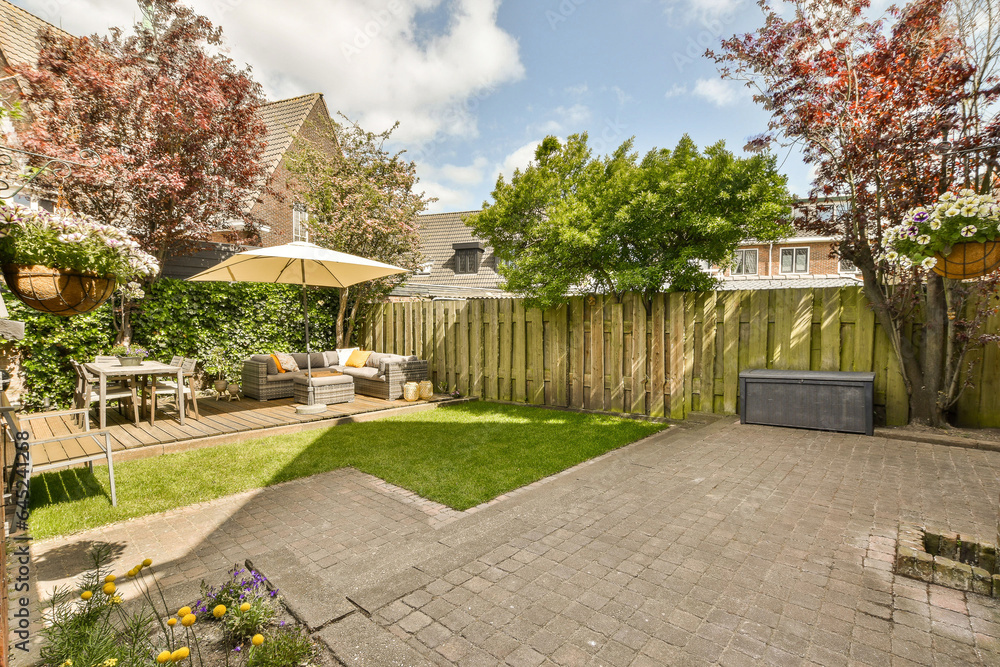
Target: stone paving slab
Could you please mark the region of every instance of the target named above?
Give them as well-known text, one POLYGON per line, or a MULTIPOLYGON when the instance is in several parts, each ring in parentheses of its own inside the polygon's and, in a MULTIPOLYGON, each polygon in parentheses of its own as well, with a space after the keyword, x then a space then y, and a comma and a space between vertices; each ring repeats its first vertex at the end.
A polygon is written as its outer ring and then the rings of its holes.
POLYGON ((696 429, 673 429, 599 458, 471 512, 452 513, 355 471, 336 471, 242 496, 40 545, 43 573, 53 579, 88 540, 113 540, 126 563, 151 545, 162 545, 184 572, 208 571, 245 558, 273 558, 286 575, 304 571, 334 610, 352 595, 374 614, 317 612, 330 618, 319 632, 328 638, 371 634, 373 647, 390 634, 422 660, 441 665, 784 665, 1000 665, 1000 606, 992 599, 895 576, 892 564, 899 522, 931 525, 962 533, 988 535, 996 530, 1000 453, 851 435, 740 425, 728 419, 696 429))
POLYGON ((434 663, 427 659, 393 635, 360 613, 355 613, 322 631, 317 635, 337 659, 341 663, 347 667, 433 667, 434 663))

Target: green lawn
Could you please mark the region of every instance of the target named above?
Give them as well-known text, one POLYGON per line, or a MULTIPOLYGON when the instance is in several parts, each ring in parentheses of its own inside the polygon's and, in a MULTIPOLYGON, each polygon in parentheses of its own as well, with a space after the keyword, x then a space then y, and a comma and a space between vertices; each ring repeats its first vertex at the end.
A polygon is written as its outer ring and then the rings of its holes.
POLYGON ((36 539, 59 535, 350 466, 453 508, 463 510, 661 430, 665 425, 611 417, 475 401, 369 422, 234 443, 116 464, 118 507, 111 507, 106 468, 98 466, 92 476, 85 467, 38 475, 31 480, 31 532, 36 539))

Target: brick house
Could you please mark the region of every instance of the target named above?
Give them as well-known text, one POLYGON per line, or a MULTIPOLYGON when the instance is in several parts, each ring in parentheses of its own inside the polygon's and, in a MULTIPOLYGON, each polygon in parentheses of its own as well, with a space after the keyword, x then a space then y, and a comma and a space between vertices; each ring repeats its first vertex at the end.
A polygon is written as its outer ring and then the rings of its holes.
MULTIPOLYGON (((466 217, 479 211, 419 215, 422 254, 428 259, 422 270, 410 277, 405 285, 395 289, 390 296, 393 300, 438 298, 445 299, 510 296, 500 288, 501 279, 497 271, 497 259, 488 245, 474 236, 464 222, 466 217)), ((710 272, 720 280, 719 290, 838 286, 859 283, 860 275, 853 265, 832 255, 838 239, 796 229, 791 237, 772 243, 759 243, 749 239, 737 249, 735 266, 722 270, 705 262, 702 269, 710 272)), ((802 211, 796 211, 796 217, 802 217, 802 211)))
MULTIPOLYGON (((269 103, 260 108, 261 117, 266 127, 264 160, 270 192, 260 192, 250 212, 260 225, 259 241, 252 244, 264 247, 309 240, 305 208, 292 183, 287 163, 289 154, 305 140, 318 145, 331 154, 339 153, 339 147, 331 137, 334 126, 322 94, 314 93, 269 103)), ((231 229, 219 231, 212 237, 212 241, 246 244, 249 240, 237 223, 231 229)))

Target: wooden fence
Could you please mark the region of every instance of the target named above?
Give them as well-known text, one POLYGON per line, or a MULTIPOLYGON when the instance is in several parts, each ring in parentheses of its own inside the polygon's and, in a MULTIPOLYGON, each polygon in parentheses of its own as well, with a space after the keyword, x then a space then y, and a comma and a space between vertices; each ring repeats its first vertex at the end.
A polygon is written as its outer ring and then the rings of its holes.
MULTIPOLYGON (((551 309, 527 309, 516 299, 388 303, 376 312, 364 334, 368 349, 418 356, 428 360, 432 381, 465 394, 489 399, 682 419, 690 411, 736 414, 739 405, 738 380, 739 370, 755 368, 874 371, 877 423, 906 424, 908 416, 907 392, 888 338, 876 321, 859 287, 657 294, 647 309, 639 295, 626 295, 621 301, 596 295, 572 298, 568 304, 551 309)), ((974 388, 965 391, 958 412, 960 423, 976 426, 1000 426, 1000 356, 995 346, 975 355, 974 388)), ((998 317, 988 323, 993 330, 1000 330, 998 317)), ((921 331, 914 331, 914 340, 919 344, 921 331)))

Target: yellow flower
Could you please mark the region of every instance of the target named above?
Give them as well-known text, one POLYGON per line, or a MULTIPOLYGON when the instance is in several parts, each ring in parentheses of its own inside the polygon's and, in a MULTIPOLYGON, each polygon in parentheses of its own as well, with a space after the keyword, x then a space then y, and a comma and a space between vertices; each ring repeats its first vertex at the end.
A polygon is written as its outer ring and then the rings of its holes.
POLYGON ((178 621, 176 618, 172 617, 167 621, 168 626, 172 627, 176 625, 178 621))
POLYGON ((110 574, 106 576, 104 581, 107 583, 111 583, 115 581, 116 580, 116 576, 114 574, 110 574))
POLYGON ((63 662, 60 666, 61 667, 70 667, 74 664, 73 663, 71 659, 67 659, 67 660, 63 662))
POLYGON ((157 663, 162 664, 168 662, 171 658, 171 651, 165 650, 157 655, 156 659, 157 663))
POLYGON ((264 642, 264 638, 262 634, 257 634, 252 637, 251 642, 253 646, 261 646, 264 642))
POLYGON ((84 590, 81 594, 81 598, 84 600, 88 600, 92 598, 93 592, 89 590, 84 590))
POLYGON ((111 605, 119 605, 123 603, 123 598, 119 595, 114 595, 109 601, 110 606, 111 605))
POLYGON ((115 593, 116 587, 114 583, 108 582, 110 583, 105 583, 103 587, 102 586, 102 591, 107 595, 111 595, 115 593))
POLYGON ((178 618, 179 617, 183 617, 191 613, 191 608, 187 606, 180 608, 177 613, 178 618))
POLYGON ((220 604, 214 608, 212 613, 215 618, 220 618, 226 613, 227 609, 225 605, 220 604))
POLYGON ((178 662, 188 657, 190 653, 189 649, 186 647, 182 647, 177 649, 170 654, 170 659, 174 662, 178 662))
POLYGON ((116 658, 109 658, 102 663, 102 667, 115 667, 118 661, 116 658))
POLYGON ((129 570, 127 574, 127 575, 131 577, 135 577, 138 573, 138 569, 134 568, 130 570, 129 570))
POLYGON ((152 565, 152 560, 148 558, 147 558, 142 561, 142 565, 147 567, 152 565))
POLYGON ((192 613, 188 613, 182 617, 181 622, 182 626, 188 627, 194 624, 196 620, 196 616, 192 613))
POLYGON ((251 609, 251 605, 249 602, 245 602, 240 605, 239 609, 241 612, 245 612, 250 610, 251 609))

